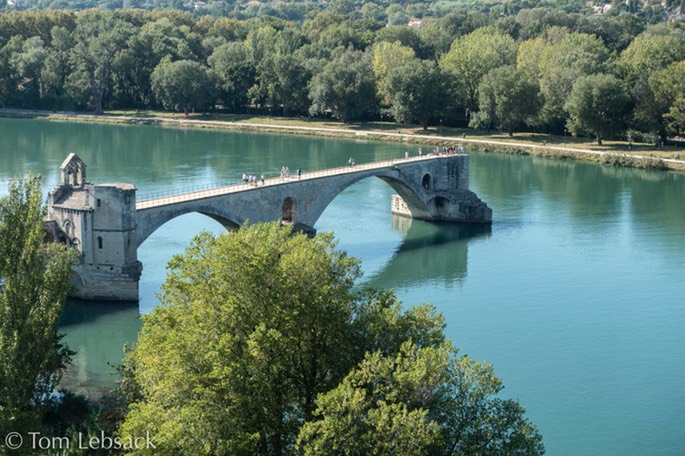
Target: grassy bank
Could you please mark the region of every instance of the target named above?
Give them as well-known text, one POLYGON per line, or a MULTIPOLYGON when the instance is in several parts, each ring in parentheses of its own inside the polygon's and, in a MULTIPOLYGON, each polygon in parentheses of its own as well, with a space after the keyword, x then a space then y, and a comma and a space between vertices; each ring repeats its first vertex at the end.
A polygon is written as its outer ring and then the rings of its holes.
POLYGON ((193 114, 187 117, 180 114, 152 111, 111 111, 100 117, 83 113, 57 113, 32 111, 2 110, 0 115, 18 117, 40 117, 54 120, 158 125, 174 127, 276 132, 283 134, 311 135, 346 138, 364 138, 374 140, 402 142, 426 146, 444 146, 462 143, 469 149, 492 153, 516 155, 527 155, 565 159, 591 161, 607 165, 651 169, 685 171, 685 147, 668 146, 659 148, 651 144, 620 141, 606 141, 600 146, 588 139, 532 133, 518 133, 513 136, 494 132, 454 128, 433 128, 424 130, 414 125, 400 124, 388 122, 364 122, 345 124, 336 121, 302 118, 290 118, 221 114, 193 114))

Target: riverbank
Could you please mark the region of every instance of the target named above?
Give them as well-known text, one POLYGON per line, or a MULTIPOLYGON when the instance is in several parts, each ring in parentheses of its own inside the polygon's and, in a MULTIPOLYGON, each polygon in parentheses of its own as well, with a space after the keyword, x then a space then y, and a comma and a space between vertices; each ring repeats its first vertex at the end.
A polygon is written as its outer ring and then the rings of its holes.
POLYGON ((0 116, 11 117, 38 117, 58 121, 75 121, 156 125, 170 127, 243 130, 321 136, 403 142, 419 146, 443 146, 463 144, 468 148, 486 152, 514 155, 526 155, 597 162, 605 165, 664 170, 685 171, 685 148, 672 146, 658 147, 650 144, 607 141, 601 146, 580 138, 532 133, 518 133, 513 136, 470 129, 442 128, 423 130, 414 125, 399 124, 387 122, 372 122, 343 124, 338 122, 319 120, 215 114, 194 114, 186 117, 180 114, 146 111, 114 111, 101 115, 73 112, 58 112, 6 109, 0 109, 0 116))

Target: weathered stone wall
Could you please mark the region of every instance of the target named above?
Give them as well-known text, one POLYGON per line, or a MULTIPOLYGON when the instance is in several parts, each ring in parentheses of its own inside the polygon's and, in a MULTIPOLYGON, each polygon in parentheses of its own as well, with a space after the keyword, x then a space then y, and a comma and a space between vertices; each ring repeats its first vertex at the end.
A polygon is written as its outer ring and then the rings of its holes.
POLYGON ((137 250, 136 233, 137 223, 135 209, 135 187, 130 184, 106 184, 94 186, 94 200, 92 237, 89 247, 93 252, 91 264, 118 265, 127 264, 137 260, 137 250))

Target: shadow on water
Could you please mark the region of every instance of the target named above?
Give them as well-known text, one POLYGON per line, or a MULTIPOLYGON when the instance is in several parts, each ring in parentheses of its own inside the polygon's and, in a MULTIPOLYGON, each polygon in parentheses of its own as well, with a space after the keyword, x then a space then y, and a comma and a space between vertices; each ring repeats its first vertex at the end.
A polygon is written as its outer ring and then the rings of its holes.
POLYGON ((121 363, 124 345, 131 345, 136 342, 141 325, 138 303, 134 302, 124 303, 72 300, 68 300, 64 307, 59 326, 59 333, 66 333, 63 342, 76 353, 62 380, 60 387, 83 394, 88 397, 97 398, 112 388, 116 379, 114 374, 115 366, 121 363))
POLYGON ((472 241, 490 236, 492 228, 488 225, 440 223, 419 221, 393 215, 392 224, 394 229, 404 234, 405 239, 385 267, 367 281, 366 285, 379 289, 398 288, 406 288, 428 283, 440 282, 450 286, 460 283, 467 275, 468 245, 472 241))

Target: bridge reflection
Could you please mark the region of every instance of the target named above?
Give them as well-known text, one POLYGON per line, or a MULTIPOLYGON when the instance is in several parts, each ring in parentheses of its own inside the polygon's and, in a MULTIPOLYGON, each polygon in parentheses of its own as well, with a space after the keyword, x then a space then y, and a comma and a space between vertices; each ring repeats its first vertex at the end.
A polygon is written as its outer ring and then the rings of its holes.
MULTIPOLYGON (((79 392, 91 398, 98 398, 114 387, 116 378, 113 374, 116 365, 120 364, 123 356, 123 347, 135 343, 141 326, 140 309, 137 302, 128 303, 79 300, 68 300, 60 322, 59 332, 66 333, 64 341, 76 354, 61 383, 63 388, 79 392)), ((468 244, 475 240, 489 236, 491 232, 490 225, 470 225, 428 222, 393 215, 392 227, 403 234, 405 238, 393 256, 381 271, 371 277, 365 284, 377 288, 407 288, 429 282, 437 282, 451 285, 458 284, 467 274, 468 244)))
POLYGON ((406 288, 431 282, 444 284, 450 286, 457 284, 467 276, 468 246, 471 241, 491 236, 491 226, 476 224, 458 224, 427 222, 393 215, 392 224, 394 229, 404 234, 405 238, 391 259, 383 269, 369 278, 365 284, 375 288, 406 288))

